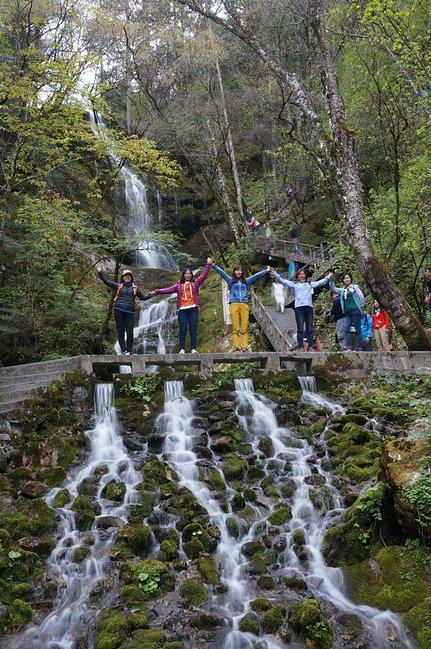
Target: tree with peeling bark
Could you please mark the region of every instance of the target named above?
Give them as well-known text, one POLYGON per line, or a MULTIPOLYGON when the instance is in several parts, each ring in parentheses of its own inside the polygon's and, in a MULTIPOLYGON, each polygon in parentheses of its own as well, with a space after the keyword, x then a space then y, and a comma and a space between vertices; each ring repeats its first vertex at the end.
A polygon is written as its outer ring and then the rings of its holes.
POLYGON ((344 216, 346 237, 361 273, 371 293, 389 313, 397 329, 404 339, 410 350, 431 350, 431 335, 421 324, 413 310, 396 285, 387 267, 374 251, 366 224, 363 200, 363 189, 355 149, 355 131, 348 126, 343 102, 325 26, 325 8, 323 0, 311 0, 308 6, 311 27, 314 35, 318 60, 325 96, 327 113, 329 121, 329 134, 305 92, 296 74, 289 71, 264 47, 248 23, 241 7, 231 0, 221 2, 224 10, 223 14, 209 8, 206 3, 189 0, 175 0, 180 4, 211 20, 241 40, 254 52, 268 69, 289 88, 293 95, 295 103, 317 134, 323 151, 333 169, 334 187, 338 194, 338 202, 344 216))

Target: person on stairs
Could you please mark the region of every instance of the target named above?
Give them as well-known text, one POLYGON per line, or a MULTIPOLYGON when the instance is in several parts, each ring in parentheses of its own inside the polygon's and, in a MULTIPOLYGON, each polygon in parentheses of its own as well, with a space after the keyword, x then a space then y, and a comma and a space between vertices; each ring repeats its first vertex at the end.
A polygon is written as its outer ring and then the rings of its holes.
POLYGON ((312 295, 315 288, 323 287, 329 283, 332 277, 331 273, 320 280, 312 282, 308 281, 306 273, 304 269, 298 270, 293 281, 284 279, 273 269, 269 268, 270 275, 274 279, 288 288, 292 289, 294 293, 294 307, 297 330, 297 342, 298 350, 304 351, 304 323, 305 325, 308 350, 315 349, 315 341, 313 332, 314 318, 314 312, 312 304, 312 295))
POLYGON ((229 289, 229 301, 232 324, 232 343, 234 351, 239 351, 246 352, 249 348, 249 306, 248 287, 264 276, 268 274, 268 269, 264 269, 246 278, 243 267, 240 265, 235 266, 231 276, 230 276, 216 264, 212 267, 227 282, 229 289))
POLYGON ((345 273, 342 277, 343 287, 336 287, 331 279, 330 290, 340 295, 340 302, 342 310, 345 316, 346 328, 346 336, 348 344, 348 348, 351 350, 361 349, 362 345, 361 326, 361 319, 364 307, 364 296, 359 286, 353 283, 353 279, 351 273, 345 273))
POLYGON ((96 268, 99 279, 108 287, 116 291, 113 308, 114 316, 120 348, 123 355, 131 355, 133 344, 133 336, 135 313, 135 306, 136 298, 144 301, 149 299, 150 295, 145 296, 134 283, 133 273, 127 269, 122 272, 120 282, 113 282, 104 274, 99 266, 96 268))
POLYGON ((169 294, 177 294, 177 309, 179 329, 179 353, 184 355, 185 351, 187 333, 189 330, 191 346, 191 353, 197 353, 197 334, 199 314, 199 304, 200 306, 199 291, 200 287, 208 275, 212 265, 212 259, 207 257, 207 262, 199 276, 195 278, 192 269, 189 267, 184 268, 178 281, 171 286, 160 288, 150 291, 150 295, 169 294))

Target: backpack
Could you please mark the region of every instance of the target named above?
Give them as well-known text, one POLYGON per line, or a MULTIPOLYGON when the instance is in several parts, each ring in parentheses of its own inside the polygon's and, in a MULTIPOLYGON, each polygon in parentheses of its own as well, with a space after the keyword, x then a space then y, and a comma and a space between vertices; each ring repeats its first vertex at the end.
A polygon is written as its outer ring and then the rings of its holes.
MULTIPOLYGON (((117 300, 124 285, 123 283, 120 283, 117 288, 116 293, 114 300, 114 302, 117 300)), ((138 291, 138 287, 134 283, 132 284, 134 296, 136 297, 138 291)))

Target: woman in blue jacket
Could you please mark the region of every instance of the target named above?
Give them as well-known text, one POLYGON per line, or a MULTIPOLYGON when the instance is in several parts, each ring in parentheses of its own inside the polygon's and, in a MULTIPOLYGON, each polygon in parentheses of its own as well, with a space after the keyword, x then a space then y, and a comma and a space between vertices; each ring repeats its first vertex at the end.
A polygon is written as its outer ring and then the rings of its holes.
POLYGON ((232 340, 234 351, 247 351, 249 346, 249 308, 248 287, 268 273, 268 269, 264 269, 253 275, 246 278, 242 265, 235 266, 231 276, 230 276, 215 263, 213 267, 227 283, 229 288, 229 300, 232 325, 232 340))
POLYGON ((285 286, 293 290, 295 299, 294 303, 294 307, 297 329, 297 342, 298 350, 304 351, 304 322, 305 324, 307 341, 309 350, 314 349, 314 337, 313 333, 314 315, 312 300, 313 289, 327 285, 332 277, 332 272, 320 280, 312 282, 307 281, 307 275, 303 269, 298 270, 293 281, 283 279, 274 269, 270 269, 270 273, 273 278, 285 286))

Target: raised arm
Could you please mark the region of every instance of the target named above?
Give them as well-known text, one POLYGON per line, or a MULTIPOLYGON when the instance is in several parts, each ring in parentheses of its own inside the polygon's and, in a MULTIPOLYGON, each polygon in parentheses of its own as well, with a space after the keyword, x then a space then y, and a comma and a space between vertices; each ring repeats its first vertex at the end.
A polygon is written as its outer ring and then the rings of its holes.
POLYGON ((146 295, 140 290, 138 290, 136 294, 136 295, 141 301, 145 301, 151 298, 151 295, 146 295))
POLYGON ((116 282, 114 282, 108 279, 106 275, 101 271, 97 271, 97 275, 100 280, 107 286, 112 289, 116 290, 119 286, 120 284, 116 282))
POLYGON ((342 287, 340 288, 336 287, 334 282, 333 278, 331 278, 329 284, 329 288, 330 292, 340 294, 343 292, 343 288, 342 287))
POLYGON ((171 294, 176 293, 178 283, 176 283, 172 285, 167 287, 160 288, 156 288, 152 293, 157 295, 158 294, 171 294))
POLYGON ((256 281, 262 277, 264 277, 268 272, 267 268, 262 270, 246 278, 246 284, 247 286, 251 285, 256 282, 256 281))
POLYGON ((327 285, 330 281, 331 278, 330 275, 328 275, 320 280, 319 280, 312 282, 310 282, 312 288, 319 288, 319 287, 327 285))
POLYGON ((207 262, 199 276, 196 279, 196 285, 199 286, 204 282, 208 275, 212 265, 212 261, 208 258, 207 262))
POLYGON ((283 278, 277 273, 275 271, 275 273, 271 275, 273 279, 285 286, 292 289, 294 288, 294 282, 291 281, 283 278))
POLYGON ((232 284, 232 278, 223 270, 216 264, 213 264, 213 267, 220 276, 227 282, 229 286, 232 284))

